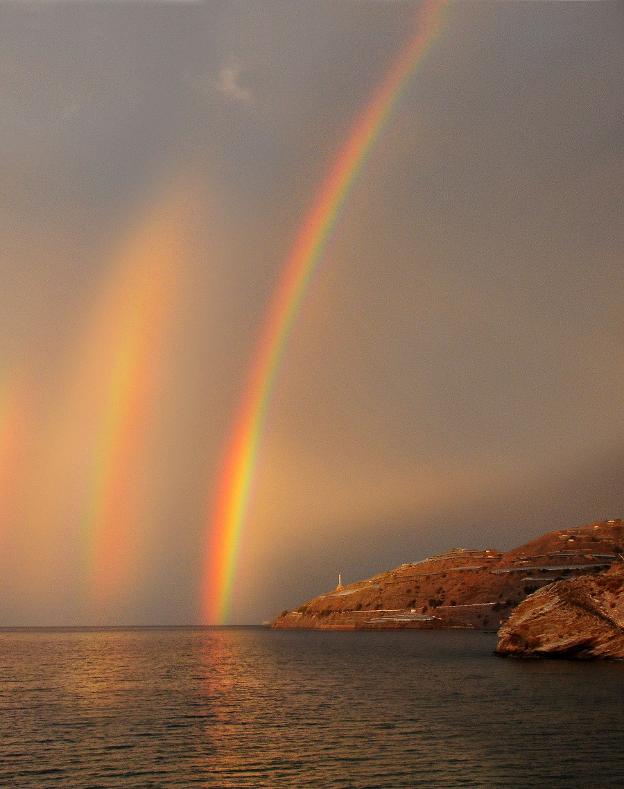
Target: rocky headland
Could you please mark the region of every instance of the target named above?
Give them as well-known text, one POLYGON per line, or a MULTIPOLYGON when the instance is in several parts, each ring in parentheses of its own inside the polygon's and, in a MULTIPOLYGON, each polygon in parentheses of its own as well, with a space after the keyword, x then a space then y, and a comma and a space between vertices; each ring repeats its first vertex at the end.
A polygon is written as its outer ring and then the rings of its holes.
MULTIPOLYGON (((554 531, 510 551, 459 548, 419 561, 405 563, 397 568, 357 582, 338 587, 279 615, 271 625, 279 629, 362 630, 417 628, 422 629, 466 628, 495 631, 508 620, 513 610, 530 595, 544 598, 557 583, 586 585, 589 590, 594 582, 617 584, 621 575, 614 568, 623 561, 620 555, 624 550, 624 534, 622 521, 618 519, 589 524, 581 527, 554 531)), ((607 615, 617 622, 622 610, 620 602, 613 608, 609 597, 607 615)))
POLYGON ((531 595, 518 605, 500 631, 496 654, 507 656, 532 657, 564 657, 588 659, 597 658, 613 658, 624 659, 624 565, 620 564, 596 576, 583 576, 550 584, 531 595))

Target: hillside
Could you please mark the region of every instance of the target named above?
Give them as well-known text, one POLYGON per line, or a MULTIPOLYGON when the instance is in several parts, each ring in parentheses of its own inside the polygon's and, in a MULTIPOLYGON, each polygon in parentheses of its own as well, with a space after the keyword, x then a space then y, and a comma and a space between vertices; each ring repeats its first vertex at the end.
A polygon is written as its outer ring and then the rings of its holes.
POLYGON ((552 532, 505 553, 492 549, 474 549, 460 548, 416 562, 408 562, 395 569, 358 582, 338 587, 278 616, 272 626, 279 629, 319 629, 330 630, 425 628, 466 628, 496 630, 509 616, 512 610, 528 595, 553 581, 601 572, 620 562, 624 544, 623 523, 618 519, 552 532))

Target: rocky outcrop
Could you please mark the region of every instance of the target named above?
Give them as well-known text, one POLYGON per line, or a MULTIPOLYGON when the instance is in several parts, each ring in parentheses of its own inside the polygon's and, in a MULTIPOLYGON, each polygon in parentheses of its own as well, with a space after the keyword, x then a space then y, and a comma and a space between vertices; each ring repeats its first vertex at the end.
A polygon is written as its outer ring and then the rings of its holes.
POLYGON ((560 657, 585 659, 596 658, 613 658, 624 659, 624 567, 619 565, 606 572, 596 576, 583 576, 550 584, 526 598, 513 612, 509 619, 499 632, 497 654, 524 657, 560 657))
POLYGON ((504 553, 494 550, 460 548, 416 562, 408 562, 395 569, 358 582, 338 587, 278 616, 272 626, 281 629, 366 630, 415 628, 423 629, 462 628, 497 630, 519 603, 532 593, 556 581, 590 573, 602 573, 621 560, 619 555, 624 549, 624 527, 620 519, 588 524, 579 528, 553 531, 520 547, 504 553))

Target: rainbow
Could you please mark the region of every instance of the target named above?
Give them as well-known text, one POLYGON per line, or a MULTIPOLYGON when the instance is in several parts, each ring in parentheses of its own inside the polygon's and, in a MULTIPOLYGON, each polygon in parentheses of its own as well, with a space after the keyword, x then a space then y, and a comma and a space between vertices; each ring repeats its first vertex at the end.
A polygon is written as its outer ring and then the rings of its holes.
POLYGON ((149 434, 150 420, 153 416, 153 402, 158 390, 164 336, 174 314, 179 268, 184 255, 188 234, 188 208, 185 204, 183 192, 173 189, 143 214, 120 245, 113 261, 111 283, 101 302, 97 318, 87 346, 89 356, 98 360, 95 444, 90 453, 85 512, 82 529, 87 541, 88 574, 95 599, 105 602, 128 581, 128 568, 138 554, 137 471, 140 467, 140 453, 149 434))
MULTIPOLYGON (((4 527, 9 518, 12 500, 15 494, 15 467, 20 451, 20 445, 23 434, 24 420, 24 402, 23 385, 17 375, 6 375, 0 387, 0 525, 4 527)), ((0 539, 0 548, 4 540, 0 539)), ((2 530, 0 530, 0 538, 2 538, 2 530)))
POLYGON ((12 453, 15 443, 15 438, 17 430, 18 398, 18 388, 16 379, 7 375, 0 388, 0 469, 3 473, 7 471, 8 458, 12 453))
POLYGON ((261 436, 272 391, 291 328, 316 268, 347 197, 408 82, 439 33, 446 4, 443 0, 426 0, 419 8, 415 34, 399 55, 366 108, 354 125, 295 240, 270 303, 219 478, 216 501, 209 518, 209 538, 206 546, 202 596, 203 615, 205 623, 223 623, 227 618, 241 536, 249 501, 251 485, 261 436))

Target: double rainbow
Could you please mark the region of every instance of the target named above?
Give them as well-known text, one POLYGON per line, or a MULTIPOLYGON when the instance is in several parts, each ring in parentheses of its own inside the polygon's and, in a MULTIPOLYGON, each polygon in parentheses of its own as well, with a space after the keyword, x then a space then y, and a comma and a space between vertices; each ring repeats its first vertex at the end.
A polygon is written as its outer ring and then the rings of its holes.
POLYGON ((362 114, 358 119, 328 174, 296 239, 271 300, 253 359, 248 380, 222 467, 215 506, 210 517, 208 544, 206 548, 202 596, 204 622, 221 623, 227 620, 241 536, 249 501, 251 485, 267 411, 282 356, 295 318, 331 233, 356 180, 409 80, 427 53, 440 30, 446 3, 441 0, 427 0, 419 7, 415 34, 399 55, 362 114))

